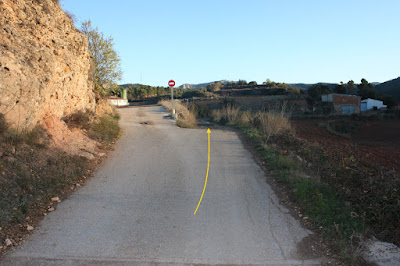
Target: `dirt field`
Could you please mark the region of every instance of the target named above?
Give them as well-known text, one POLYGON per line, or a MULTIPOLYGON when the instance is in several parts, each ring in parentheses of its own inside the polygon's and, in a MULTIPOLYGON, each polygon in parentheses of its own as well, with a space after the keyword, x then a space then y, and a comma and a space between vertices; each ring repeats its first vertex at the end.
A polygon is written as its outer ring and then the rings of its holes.
POLYGON ((352 123, 358 127, 355 131, 350 134, 350 138, 346 138, 335 134, 330 133, 327 129, 318 126, 332 121, 324 120, 294 120, 293 124, 295 128, 297 136, 313 143, 323 146, 327 153, 332 153, 336 152, 345 153, 353 153, 363 161, 371 163, 376 163, 389 168, 400 169, 400 121, 393 120, 391 121, 356 121, 348 120, 348 123, 352 123))

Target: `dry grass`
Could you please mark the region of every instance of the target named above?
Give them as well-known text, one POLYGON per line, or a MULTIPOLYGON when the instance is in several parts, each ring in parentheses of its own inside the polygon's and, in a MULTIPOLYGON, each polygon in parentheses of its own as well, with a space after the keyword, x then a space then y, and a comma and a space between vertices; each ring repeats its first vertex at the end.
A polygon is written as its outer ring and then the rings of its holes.
POLYGON ((88 133, 88 136, 93 139, 98 141, 104 144, 109 144, 116 140, 119 136, 121 132, 121 129, 118 122, 119 118, 119 116, 114 116, 110 114, 97 118, 90 126, 90 129, 88 133))
MULTIPOLYGON (((35 225, 47 212, 47 206, 56 206, 49 200, 56 195, 62 198, 78 187, 76 184, 83 184, 85 179, 94 168, 100 159, 90 161, 84 157, 66 154, 62 149, 48 145, 53 141, 53 137, 44 128, 37 126, 30 131, 21 132, 11 128, 4 119, 4 115, 0 114, 0 220, 0 246, 7 237, 16 243, 22 240, 21 236, 26 235, 26 224, 35 225)), ((78 112, 68 117, 69 125, 76 128, 89 128, 88 132, 100 141, 108 143, 119 136, 118 116, 109 114, 93 120, 93 124, 85 125, 91 121, 89 114, 84 112, 78 112)), ((4 245, 0 250, 0 255, 6 249, 4 245)), ((69 145, 74 146, 73 141, 69 145)))
POLYGON ((270 111, 268 112, 259 112, 255 114, 254 120, 259 129, 263 132, 266 138, 267 144, 269 139, 271 136, 276 136, 286 132, 290 132, 292 128, 289 119, 283 111, 270 111))
POLYGON ((251 123, 253 119, 253 114, 249 111, 244 111, 240 112, 238 120, 239 125, 245 126, 249 126, 251 123))
MULTIPOLYGON (((195 115, 189 111, 186 107, 179 102, 178 101, 174 101, 174 107, 176 111, 177 117, 177 124, 179 127, 188 128, 193 128, 197 127, 197 121, 195 115)), ((165 100, 163 100, 158 103, 160 104, 166 108, 168 112, 171 112, 172 107, 171 106, 171 101, 165 100)))
POLYGON ((211 116, 214 122, 220 123, 223 117, 222 110, 218 109, 215 109, 211 111, 211 116))
POLYGON ((114 109, 109 109, 112 113, 107 113, 103 112, 105 109, 101 112, 97 112, 102 116, 96 116, 95 113, 89 110, 82 111, 78 111, 69 115, 64 118, 65 123, 67 124, 69 128, 75 128, 82 129, 86 131, 88 136, 89 137, 104 144, 108 144, 113 142, 119 137, 121 130, 119 126, 118 121, 120 117, 119 113, 114 109))
POLYGON ((269 137, 282 135, 286 133, 293 133, 292 127, 290 121, 286 103, 281 104, 283 105, 276 105, 275 107, 265 111, 260 111, 253 115, 252 122, 252 126, 263 133, 267 144, 270 138, 269 137))
POLYGON ((220 109, 212 110, 211 114, 213 121, 220 123, 232 125, 235 125, 240 123, 242 117, 242 113, 238 107, 230 106, 232 105, 228 105, 220 109))
POLYGON ((233 125, 238 123, 240 115, 240 109, 237 107, 231 106, 233 105, 228 105, 222 109, 222 113, 225 114, 228 124, 229 124, 233 125))
POLYGON ((286 108, 286 104, 282 105, 270 110, 261 112, 261 111, 254 114, 248 111, 241 111, 240 108, 236 107, 233 105, 225 105, 222 109, 218 109, 212 110, 211 115, 214 122, 232 125, 243 126, 248 126, 253 127, 261 131, 265 137, 267 143, 271 136, 277 136, 283 134, 287 132, 293 132, 292 128, 286 108))
MULTIPOLYGON (((54 147, 50 148, 48 144, 51 140, 51 136, 40 126, 36 126, 32 131, 20 132, 8 127, 9 126, 4 120, 2 115, 0 115, 0 124, 5 128, 0 135, 0 150, 2 154, 0 158, 0 228, 0 241, 3 242, 7 238, 17 242, 21 240, 21 236, 26 233, 26 224, 34 225, 45 213, 51 197, 63 195, 64 191, 68 191, 70 187, 80 181, 88 168, 89 162, 83 157, 69 155, 54 147)), ((5 250, 0 248, 0 255, 5 250)))

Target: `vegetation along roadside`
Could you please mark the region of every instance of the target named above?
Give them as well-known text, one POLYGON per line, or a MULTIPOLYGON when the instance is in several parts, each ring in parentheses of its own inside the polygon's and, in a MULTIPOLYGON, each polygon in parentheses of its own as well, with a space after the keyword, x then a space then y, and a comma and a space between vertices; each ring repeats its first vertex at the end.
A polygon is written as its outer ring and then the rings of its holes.
MULTIPOLYGON (((176 112, 176 122, 179 127, 186 128, 196 128, 197 126, 197 121, 195 115, 182 104, 178 101, 174 101, 174 108, 176 112)), ((163 100, 158 103, 167 109, 168 112, 171 112, 172 108, 172 102, 167 100, 163 100)))
MULTIPOLYGON (((283 187, 291 203, 299 208, 299 216, 305 223, 324 237, 334 253, 345 263, 362 263, 361 252, 363 245, 368 238, 374 236, 383 241, 400 244, 400 231, 398 227, 400 220, 400 194, 398 190, 400 186, 400 179, 395 170, 362 161, 352 153, 328 152, 321 147, 297 137, 290 118, 290 114, 284 103, 260 112, 241 111, 233 99, 225 99, 220 109, 211 109, 203 105, 193 105, 189 107, 198 117, 207 117, 218 123, 235 127, 240 129, 255 149, 263 164, 267 168, 278 185, 283 187)), ((330 124, 332 128, 337 125, 330 124)))
POLYGON ((83 185, 88 177, 92 174, 98 164, 105 158, 104 154, 111 150, 113 144, 120 134, 120 128, 118 122, 119 116, 116 111, 98 116, 90 112, 79 111, 65 118, 69 132, 82 132, 91 139, 95 141, 98 151, 94 152, 93 158, 68 153, 54 144, 54 137, 41 125, 36 126, 33 130, 22 132, 12 128, 6 123, 4 116, 0 114, 0 229, 0 255, 9 247, 17 245, 36 225, 48 213, 54 211, 58 202, 83 185))

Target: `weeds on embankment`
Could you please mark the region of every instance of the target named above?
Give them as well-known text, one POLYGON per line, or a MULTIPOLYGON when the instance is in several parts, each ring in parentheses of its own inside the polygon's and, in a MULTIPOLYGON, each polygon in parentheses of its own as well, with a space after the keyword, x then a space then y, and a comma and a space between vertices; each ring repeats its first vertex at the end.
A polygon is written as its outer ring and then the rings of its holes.
POLYGON ((117 121, 121 118, 117 112, 104 114, 100 117, 96 117, 94 113, 89 111, 77 111, 64 119, 69 128, 77 128, 82 129, 86 131, 88 136, 92 139, 100 142, 104 144, 109 144, 116 139, 117 139, 121 131, 117 121))
MULTIPOLYGON (((400 189, 400 179, 396 171, 375 166, 363 164, 352 154, 344 155, 340 153, 327 153, 321 147, 297 138, 291 124, 285 105, 265 112, 252 113, 247 111, 241 111, 233 102, 225 101, 221 109, 204 111, 205 107, 192 109, 201 109, 203 113, 209 113, 212 120, 220 123, 234 126, 242 130, 255 148, 274 179, 280 184, 284 186, 292 202, 299 207, 308 224, 321 233, 331 244, 332 249, 347 263, 357 263, 360 258, 359 252, 363 242, 369 236, 373 235, 384 241, 400 244, 400 189)), ((341 125, 334 125, 338 131, 341 125)))
MULTIPOLYGON (((78 187, 96 166, 96 161, 90 161, 84 157, 68 154, 57 148, 50 145, 52 138, 43 127, 37 126, 29 131, 20 132, 9 127, 5 120, 4 116, 0 114, 0 229, 0 254, 6 249, 6 245, 2 245, 7 238, 9 243, 15 244, 22 240, 28 231, 28 225, 33 226, 58 203, 50 201, 51 197, 67 195, 72 190, 78 187)), ((78 112, 65 119, 74 127, 85 129, 88 135, 104 144, 108 144, 118 137, 120 129, 117 121, 119 117, 114 114, 107 114, 98 118, 88 112, 78 112)))
MULTIPOLYGON (((174 108, 176 111, 176 122, 177 126, 184 128, 196 128, 197 126, 197 121, 195 115, 187 108, 178 101, 174 101, 174 108)), ((168 112, 171 112, 172 106, 172 102, 167 100, 163 100, 159 102, 159 104, 166 108, 168 112)))

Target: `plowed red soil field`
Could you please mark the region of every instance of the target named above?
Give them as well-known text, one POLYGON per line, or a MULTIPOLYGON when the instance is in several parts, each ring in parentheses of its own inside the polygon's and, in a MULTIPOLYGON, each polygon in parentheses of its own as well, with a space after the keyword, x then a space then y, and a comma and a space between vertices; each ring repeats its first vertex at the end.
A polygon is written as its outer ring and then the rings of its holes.
POLYGON ((349 120, 348 123, 358 124, 357 130, 350 134, 350 138, 342 137, 331 133, 318 125, 325 124, 332 121, 322 120, 294 120, 293 123, 297 136, 310 142, 320 145, 328 153, 338 152, 344 154, 348 154, 352 153, 363 161, 370 163, 400 170, 400 121, 357 121, 349 120))

